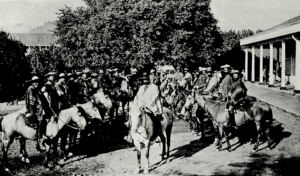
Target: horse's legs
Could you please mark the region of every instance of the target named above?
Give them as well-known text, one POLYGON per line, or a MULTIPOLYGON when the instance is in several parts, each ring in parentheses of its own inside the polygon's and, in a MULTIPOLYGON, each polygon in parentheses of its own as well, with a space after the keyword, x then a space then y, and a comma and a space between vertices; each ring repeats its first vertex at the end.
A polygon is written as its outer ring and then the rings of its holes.
POLYGON ((134 172, 134 174, 139 174, 141 169, 141 144, 138 142, 134 141, 134 143, 137 153, 137 166, 134 172))
POLYGON ((45 159, 43 164, 45 168, 48 168, 48 166, 49 168, 48 163, 50 159, 51 154, 50 153, 52 141, 49 139, 44 142, 45 143, 46 153, 45 159))
POLYGON ((162 151, 161 156, 163 161, 165 159, 166 151, 166 134, 164 133, 166 132, 162 133, 161 132, 160 137, 162 145, 162 151))
POLYGON ((223 132, 223 128, 218 125, 218 130, 219 134, 218 135, 218 139, 216 145, 218 150, 221 150, 222 148, 222 142, 223 132))
POLYGON ((256 127, 256 133, 257 131, 256 136, 256 142, 252 151, 255 152, 258 148, 260 140, 260 135, 262 130, 261 129, 261 124, 259 122, 255 121, 256 127))
POLYGON ((13 134, 12 135, 8 137, 7 135, 6 137, 3 131, 2 136, 2 144, 3 160, 3 164, 5 171, 9 171, 8 166, 8 161, 7 154, 10 146, 14 140, 14 139, 16 136, 17 135, 13 134))
POLYGON ((145 154, 146 162, 145 163, 144 174, 148 174, 149 172, 149 156, 150 146, 150 142, 148 139, 145 143, 145 154))
POLYGON ((213 126, 215 130, 215 139, 213 144, 216 146, 218 145, 219 141, 219 128, 217 124, 215 124, 217 123, 213 121, 213 126))
MULTIPOLYGON (((67 152, 66 147, 67 139, 69 132, 70 131, 66 129, 62 129, 62 131, 60 131, 61 137, 60 146, 60 150, 61 148, 63 160, 66 160, 67 158, 67 152)), ((69 146, 70 148, 70 145, 69 146)))
POLYGON ((167 164, 169 162, 169 158, 170 148, 171 137, 172 125, 168 125, 170 126, 167 126, 166 131, 166 136, 167 140, 166 138, 167 142, 167 155, 166 153, 167 164))
POLYGON ((59 166, 58 162, 58 158, 57 155, 58 155, 57 151, 57 147, 59 136, 56 136, 52 141, 54 142, 52 143, 53 149, 53 159, 55 166, 56 164, 58 168, 59 167, 58 164, 59 166))
POLYGON ((230 151, 231 147, 230 143, 229 138, 228 130, 224 128, 226 128, 227 127, 223 127, 223 130, 227 144, 227 150, 230 151))
POLYGON ((30 161, 28 157, 28 155, 26 149, 26 139, 23 137, 21 137, 19 141, 20 143, 20 155, 22 162, 30 163, 30 161))
POLYGON ((267 128, 264 130, 264 132, 267 138, 268 142, 268 146, 267 146, 269 150, 271 147, 271 145, 272 141, 269 135, 270 130, 269 127, 265 127, 267 128))

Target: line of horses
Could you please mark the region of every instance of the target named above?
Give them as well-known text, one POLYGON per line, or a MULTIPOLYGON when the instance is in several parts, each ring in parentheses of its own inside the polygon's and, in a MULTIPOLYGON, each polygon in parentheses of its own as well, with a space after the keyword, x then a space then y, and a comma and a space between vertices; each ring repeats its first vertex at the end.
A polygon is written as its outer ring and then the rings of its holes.
MULTIPOLYGON (((161 88, 162 100, 164 108, 162 121, 160 121, 161 125, 157 125, 157 119, 150 113, 146 109, 142 109, 142 114, 136 113, 138 109, 133 105, 130 106, 129 118, 130 122, 134 116, 138 116, 140 129, 136 135, 132 136, 133 142, 137 152, 137 166, 134 173, 140 173, 141 169, 141 150, 144 146, 146 150, 145 156, 147 160, 144 170, 144 174, 149 172, 149 152, 151 144, 156 137, 160 137, 162 144, 162 160, 169 162, 169 154, 171 134, 174 118, 179 117, 189 122, 192 129, 201 132, 201 139, 205 138, 204 127, 204 117, 208 114, 214 126, 215 132, 215 140, 214 144, 219 150, 223 147, 221 140, 224 135, 228 145, 227 149, 230 150, 229 135, 228 136, 230 127, 228 123, 229 119, 228 112, 225 112, 225 103, 218 100, 214 100, 211 95, 203 95, 196 89, 189 91, 180 88, 176 85, 167 81, 161 88), (198 104, 198 110, 196 116, 191 116, 191 111, 194 106, 198 104)), ((53 160, 56 166, 59 166, 57 156, 57 147, 58 139, 61 138, 61 148, 64 155, 63 160, 73 155, 70 151, 75 145, 78 130, 87 129, 88 126, 93 126, 92 130, 96 131, 102 126, 97 123, 102 123, 105 112, 110 111, 114 114, 118 109, 119 102, 122 102, 123 115, 125 112, 125 105, 130 105, 129 101, 133 100, 133 94, 131 89, 126 82, 122 82, 120 89, 116 89, 107 94, 101 89, 95 94, 90 102, 78 105, 62 111, 59 115, 59 120, 50 119, 47 125, 45 145, 47 154, 43 165, 48 169, 51 153, 50 153, 52 147, 53 151, 53 160), (69 135, 69 150, 65 149, 66 140, 69 135)), ((20 155, 23 162, 30 163, 25 146, 26 140, 35 140, 35 129, 28 127, 24 121, 24 108, 19 111, 12 113, 0 118, 2 137, 3 164, 6 171, 9 171, 7 163, 7 154, 9 147, 15 138, 20 136, 20 155)), ((243 128, 245 124, 254 123, 256 127, 256 134, 254 138, 256 141, 253 151, 257 151, 261 135, 266 134, 268 141, 268 147, 270 147, 271 139, 268 134, 273 121, 272 110, 267 104, 257 101, 255 97, 247 97, 247 103, 244 111, 237 111, 234 116, 237 128, 243 128)))

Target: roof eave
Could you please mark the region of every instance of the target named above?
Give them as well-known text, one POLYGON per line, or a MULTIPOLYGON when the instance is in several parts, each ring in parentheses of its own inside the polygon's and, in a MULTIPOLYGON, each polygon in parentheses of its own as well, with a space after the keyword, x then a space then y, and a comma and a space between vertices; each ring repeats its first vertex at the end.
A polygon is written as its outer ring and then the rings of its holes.
POLYGON ((269 40, 275 39, 276 38, 281 37, 299 32, 300 32, 300 23, 293 25, 277 29, 276 30, 268 31, 251 36, 240 40, 240 45, 243 46, 250 45, 254 45, 254 44, 269 40))

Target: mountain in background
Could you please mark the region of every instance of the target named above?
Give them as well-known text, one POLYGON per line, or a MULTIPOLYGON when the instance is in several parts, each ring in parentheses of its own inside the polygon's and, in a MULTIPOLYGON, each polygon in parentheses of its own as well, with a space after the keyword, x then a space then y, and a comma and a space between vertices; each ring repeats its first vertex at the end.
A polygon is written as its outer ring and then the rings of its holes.
POLYGON ((56 22, 52 21, 48 21, 50 22, 47 22, 41 26, 35 28, 28 31, 30 32, 27 33, 53 33, 54 30, 56 26, 56 22))

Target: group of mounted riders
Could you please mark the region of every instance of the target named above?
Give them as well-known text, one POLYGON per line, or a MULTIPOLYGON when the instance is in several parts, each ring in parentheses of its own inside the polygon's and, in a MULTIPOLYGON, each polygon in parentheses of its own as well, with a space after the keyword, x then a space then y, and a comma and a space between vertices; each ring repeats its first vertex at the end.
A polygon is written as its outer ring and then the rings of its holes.
MULTIPOLYGON (((43 145, 43 134, 45 134, 45 128, 50 118, 53 117, 57 120, 60 111, 69 108, 78 104, 82 104, 90 101, 92 96, 101 88, 107 95, 116 87, 120 88, 120 85, 123 80, 133 82, 129 77, 133 77, 136 73, 137 69, 132 69, 130 74, 126 75, 117 69, 107 69, 105 73, 101 68, 98 73, 91 73, 89 69, 86 69, 82 71, 76 72, 76 74, 70 73, 62 73, 58 74, 55 72, 50 72, 45 75, 46 82, 42 85, 41 84, 43 80, 37 76, 33 76, 31 80, 30 79, 31 84, 26 92, 25 98, 26 110, 26 114, 25 119, 28 120, 28 124, 32 123, 36 125, 37 132, 36 135, 38 141, 37 145, 37 149, 41 151, 45 149, 43 145)), ((102 113, 102 121, 104 117, 102 113)), ((112 93, 110 96, 114 96, 112 93)))
MULTIPOLYGON (((193 89, 196 89, 204 94, 216 93, 221 101, 227 101, 229 96, 236 107, 241 106, 246 95, 247 90, 242 81, 239 71, 231 69, 230 65, 222 65, 220 71, 213 71, 210 66, 206 68, 200 67, 192 75, 186 66, 183 70, 183 74, 180 66, 176 66, 176 72, 172 74, 160 69, 158 65, 155 65, 155 68, 150 70, 150 72, 145 72, 140 75, 137 75, 138 70, 136 68, 132 69, 130 74, 125 75, 125 70, 109 69, 104 70, 100 69, 98 73, 92 73, 87 69, 75 74, 69 73, 68 74, 51 72, 45 75, 46 81, 44 85, 40 86, 41 80, 36 76, 32 76, 31 83, 26 93, 26 117, 29 119, 35 118, 38 122, 37 128, 38 150, 44 150, 42 143, 42 136, 45 132, 45 126, 47 122, 52 116, 56 118, 61 110, 66 109, 74 105, 85 103, 90 100, 90 97, 100 88, 107 92, 109 92, 119 86, 123 80, 127 81, 129 85, 132 89, 134 98, 132 106, 136 106, 140 109, 145 109, 160 119, 163 112, 163 102, 161 94, 163 87, 168 85, 189 91, 193 89)), ((132 123, 131 133, 136 134, 138 124, 132 123)), ((112 93, 110 96, 114 96, 112 93)))

